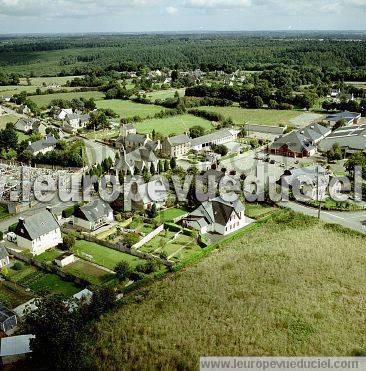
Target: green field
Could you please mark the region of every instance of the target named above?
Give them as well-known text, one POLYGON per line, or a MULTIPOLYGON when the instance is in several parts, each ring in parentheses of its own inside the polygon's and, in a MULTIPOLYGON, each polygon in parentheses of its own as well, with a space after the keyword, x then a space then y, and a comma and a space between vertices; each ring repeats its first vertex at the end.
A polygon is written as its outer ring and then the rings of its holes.
POLYGON ((82 240, 78 240, 73 248, 73 252, 77 255, 84 259, 88 259, 85 254, 92 256, 93 258, 92 262, 105 267, 109 269, 113 270, 118 263, 122 261, 127 261, 133 267, 140 263, 141 263, 141 259, 135 257, 131 255, 110 249, 92 242, 82 240))
POLYGON ((50 249, 42 254, 35 257, 36 260, 40 262, 49 263, 53 263, 55 259, 62 255, 63 253, 60 251, 52 249, 50 249))
POLYGON ((166 136, 174 134, 181 134, 187 132, 192 127, 197 125, 201 126, 207 130, 213 129, 213 127, 210 121, 188 114, 174 116, 161 119, 155 119, 145 120, 141 122, 136 123, 136 128, 139 133, 151 133, 153 129, 158 132, 166 136))
POLYGON ((9 214, 7 205, 1 204, 0 205, 0 220, 6 219, 6 218, 10 216, 10 214, 9 214))
POLYGON ((63 268, 64 272, 71 274, 84 280, 88 282, 93 285, 99 285, 111 282, 114 278, 114 275, 84 260, 80 259, 75 262, 63 268))
POLYGON ((97 108, 101 109, 105 109, 109 108, 113 110, 120 118, 130 118, 134 116, 138 116, 144 118, 162 111, 165 108, 154 105, 142 104, 133 102, 128 100, 123 100, 114 99, 110 100, 102 100, 97 102, 97 108))
MULTIPOLYGON (((72 80, 76 77, 82 77, 80 76, 54 76, 52 77, 31 77, 30 80, 31 86, 40 87, 44 86, 57 85, 64 86, 67 82, 72 80)), ((20 84, 28 87, 26 78, 21 78, 20 80, 20 84)))
POLYGON ((66 295, 68 298, 81 290, 74 284, 70 282, 64 281, 57 275, 43 272, 32 266, 23 265, 23 269, 20 271, 10 270, 10 275, 12 280, 17 283, 25 287, 29 288, 33 291, 38 294, 42 294, 46 292, 49 292, 66 295))
POLYGON ((178 91, 180 97, 184 97, 185 93, 185 88, 181 89, 177 89, 161 90, 147 93, 146 96, 149 98, 153 101, 157 100, 158 99, 164 100, 169 98, 173 98, 176 92, 178 91))
POLYGON ((163 280, 149 286, 142 301, 134 301, 134 294, 119 311, 103 317, 94 332, 96 336, 90 344, 94 366, 105 368, 141 369, 148 364, 151 369, 158 369, 161 364, 167 369, 198 369, 199 356, 231 356, 247 354, 254 356, 315 356, 322 355, 335 356, 352 355, 365 349, 365 339, 366 283, 364 249, 366 238, 335 226, 321 224, 316 220, 285 211, 279 211, 273 220, 258 228, 251 228, 240 237, 226 244, 203 260, 179 273, 172 279, 163 280))
POLYGON ((302 114, 296 111, 288 110, 280 110, 258 109, 245 109, 238 107, 206 107, 204 106, 199 109, 211 112, 220 113, 226 118, 231 118, 238 125, 242 125, 246 123, 262 125, 272 125, 277 126, 290 124, 290 120, 302 114))
POLYGON ((94 98, 95 100, 99 100, 104 98, 104 94, 102 92, 96 91, 87 91, 85 92, 78 92, 60 93, 41 95, 37 95, 29 97, 32 101, 33 101, 40 107, 46 107, 50 104, 52 100, 58 99, 71 100, 75 98, 82 98, 82 97, 86 99, 94 98))
POLYGON ((15 115, 10 114, 0 115, 0 129, 6 128, 5 127, 8 122, 9 123, 16 123, 19 119, 20 118, 15 115))
POLYGON ((187 214, 187 210, 175 208, 169 208, 171 209, 167 209, 160 212, 156 219, 157 220, 163 223, 164 222, 172 222, 174 219, 186 214, 187 214))

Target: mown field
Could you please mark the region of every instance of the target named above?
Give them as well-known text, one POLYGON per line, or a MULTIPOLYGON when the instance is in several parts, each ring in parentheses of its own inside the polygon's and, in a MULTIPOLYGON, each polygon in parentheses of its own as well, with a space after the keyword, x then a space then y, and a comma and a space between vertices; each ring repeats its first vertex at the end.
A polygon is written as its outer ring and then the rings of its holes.
POLYGON ((19 119, 20 118, 15 115, 10 114, 0 115, 0 129, 6 128, 5 127, 8 122, 9 123, 16 123, 19 119))
POLYGON ((90 242, 86 241, 78 240, 73 248, 73 252, 85 260, 89 256, 93 257, 92 262, 105 267, 112 270, 114 269, 116 265, 122 261, 126 261, 134 267, 140 263, 144 261, 131 255, 116 251, 100 245, 90 242))
POLYGON ((120 118, 130 118, 134 116, 140 116, 141 118, 145 118, 150 115, 153 115, 164 110, 163 108, 155 105, 142 104, 133 102, 128 100, 123 100, 114 99, 110 100, 102 100, 97 102, 97 109, 105 109, 109 108, 113 110, 120 118))
POLYGON ((226 118, 230 118, 238 125, 242 125, 246 123, 262 125, 272 125, 277 126, 290 124, 291 119, 293 119, 300 115, 301 113, 297 111, 287 110, 254 109, 245 109, 238 107, 208 107, 200 107, 200 109, 211 112, 220 113, 226 118))
POLYGON ((287 211, 279 211, 273 214, 273 219, 257 229, 252 228, 236 240, 226 244, 197 264, 127 297, 125 305, 114 313, 105 316, 97 325, 90 347, 93 363, 97 368, 150 369, 198 369, 200 356, 274 355, 352 355, 366 348, 366 324, 364 318, 366 307, 366 263, 364 248, 366 238, 332 225, 319 224, 317 220, 287 211))
POLYGON ((56 99, 71 100, 75 98, 80 98, 82 97, 86 99, 94 98, 95 100, 99 100, 104 98, 104 94, 102 92, 96 91, 87 91, 83 92, 78 92, 58 93, 42 95, 37 95, 29 97, 32 101, 36 103, 39 107, 47 107, 51 102, 51 101, 56 99))
POLYGON ((157 100, 158 99, 165 100, 163 99, 173 98, 176 92, 178 92, 179 96, 182 97, 185 95, 185 88, 181 88, 183 89, 172 89, 156 91, 149 93, 146 94, 148 98, 149 98, 153 101, 157 100))
POLYGON ((174 134, 182 134, 188 132, 190 128, 197 125, 201 126, 207 130, 213 129, 211 122, 202 118, 187 114, 169 117, 161 119, 155 119, 145 120, 141 122, 136 123, 136 128, 139 133, 150 133, 154 130, 166 136, 174 134))

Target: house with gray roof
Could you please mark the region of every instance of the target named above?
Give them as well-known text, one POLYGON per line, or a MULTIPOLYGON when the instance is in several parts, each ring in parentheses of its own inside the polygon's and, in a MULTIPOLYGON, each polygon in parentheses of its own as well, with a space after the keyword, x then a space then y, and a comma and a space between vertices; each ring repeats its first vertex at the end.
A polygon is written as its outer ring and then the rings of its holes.
POLYGON ((55 150, 58 140, 51 135, 49 135, 45 138, 40 140, 29 144, 27 148, 27 151, 29 151, 35 156, 39 154, 44 154, 49 152, 55 150))
POLYGON ((273 142, 269 148, 270 152, 276 155, 280 155, 285 156, 299 158, 307 157, 311 156, 315 154, 317 149, 316 145, 330 134, 331 130, 322 125, 318 124, 312 124, 304 128, 290 133, 280 137, 273 142))
POLYGON ((3 243, 1 246, 0 244, 0 270, 5 267, 7 267, 10 263, 9 255, 3 243))
POLYGON ((73 218, 73 222, 74 226, 88 231, 94 231, 104 226, 111 224, 114 220, 113 213, 112 209, 108 203, 100 199, 97 199, 89 203, 76 209, 73 218))
POLYGON ((66 120, 66 124, 64 126, 65 130, 71 132, 75 132, 78 130, 83 129, 86 127, 90 120, 90 115, 88 114, 70 113, 72 114, 67 114, 65 120, 66 120))
POLYGON ((187 155, 191 148, 191 139, 188 135, 184 134, 180 134, 182 135, 179 135, 167 138, 162 142, 162 152, 166 155, 172 157, 176 157, 178 158, 187 155))
POLYGON ((141 147, 131 152, 127 153, 123 151, 115 166, 115 169, 117 173, 123 172, 125 175, 129 174, 134 175, 137 169, 141 173, 145 170, 150 171, 152 164, 157 172, 159 161, 153 151, 147 148, 141 147))
POLYGON ((118 148, 124 147, 127 152, 130 152, 138 148, 143 147, 151 140, 147 134, 128 134, 127 136, 123 138, 118 138, 120 139, 116 141, 122 144, 123 145, 118 148))
POLYGON ((15 124, 15 129, 21 132, 26 133, 35 132, 39 133, 43 135, 47 133, 46 132, 47 125, 40 120, 35 118, 20 118, 15 124))
POLYGON ((356 152, 362 152, 366 153, 366 125, 361 125, 357 126, 350 126, 342 127, 338 129, 333 132, 326 138, 319 143, 319 151, 324 153, 328 151, 336 144, 338 144, 346 156, 351 155, 356 152))
POLYGON ((14 232, 16 236, 16 243, 19 248, 25 250, 29 250, 32 255, 39 255, 47 250, 56 246, 63 242, 59 223, 56 218, 48 208, 47 210, 38 212, 25 218, 21 217, 14 232))
POLYGON ((17 325, 17 318, 15 313, 4 306, 0 303, 0 331, 5 332, 3 333, 8 333, 14 329, 17 325))
POLYGON ((182 220, 182 222, 185 227, 194 229, 198 231, 202 234, 213 233, 211 234, 227 235, 237 231, 249 224, 244 214, 245 208, 242 202, 238 200, 231 202, 224 201, 220 196, 211 200, 203 202, 198 208, 182 220))
POLYGON ((277 183, 282 186, 282 190, 289 192, 292 190, 297 189, 301 198, 300 200, 307 201, 316 200, 320 201, 325 200, 330 180, 330 174, 325 168, 319 165, 314 166, 310 166, 302 168, 295 168, 286 170, 277 183))
POLYGON ((344 120, 346 124, 346 126, 357 125, 358 125, 359 122, 361 118, 361 114, 356 112, 342 111, 344 112, 340 112, 329 115, 326 117, 326 121, 330 124, 331 127, 335 126, 339 121, 344 120))

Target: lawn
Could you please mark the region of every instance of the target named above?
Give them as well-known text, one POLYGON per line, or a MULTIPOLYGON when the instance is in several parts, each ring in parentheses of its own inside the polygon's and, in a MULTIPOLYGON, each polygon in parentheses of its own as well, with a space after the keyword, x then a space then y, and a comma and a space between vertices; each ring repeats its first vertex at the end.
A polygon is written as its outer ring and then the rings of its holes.
POLYGON ((9 212, 8 211, 8 207, 6 205, 2 204, 0 204, 0 220, 1 220, 5 219, 10 216, 9 212))
POLYGON ((82 97, 86 99, 94 98, 95 100, 99 100, 104 98, 104 94, 102 92, 96 91, 88 91, 84 92, 78 92, 58 93, 42 95, 37 95, 29 97, 32 101, 36 103, 39 107, 46 107, 50 104, 52 100, 58 99, 69 100, 69 101, 75 98, 80 98, 82 97))
POLYGON ((5 114, 7 115, 1 115, 0 118, 0 129, 1 129, 5 128, 7 123, 16 123, 19 119, 20 118, 15 115, 9 114, 5 114))
POLYGON ((120 100, 114 99, 116 100, 101 100, 97 102, 97 108, 101 109, 105 109, 109 108, 113 110, 120 118, 130 118, 134 116, 138 116, 144 118, 162 111, 164 108, 159 106, 146 104, 137 103, 127 100, 120 100))
POLYGON ((61 251, 56 251, 58 250, 51 249, 36 257, 35 258, 37 261, 42 262, 48 263, 53 263, 56 258, 63 254, 61 251))
POLYGON ((105 271, 105 270, 101 269, 85 260, 80 259, 62 269, 65 272, 71 274, 84 280, 88 282, 93 285, 99 285, 107 283, 114 279, 114 275, 105 271))
POLYGON ((174 116, 160 119, 151 119, 136 123, 136 128, 139 133, 151 133, 153 129, 158 132, 166 136, 174 134, 182 134, 188 132, 191 127, 198 125, 202 127, 207 130, 211 130, 213 127, 210 121, 206 120, 202 118, 187 114, 182 115, 174 116))
POLYGON ((103 317, 94 330, 90 347, 93 365, 97 368, 107 368, 141 369, 148 364, 151 369, 157 369, 162 365, 167 369, 197 369, 200 356, 231 356, 247 354, 254 356, 319 356, 323 355, 334 356, 353 355, 357 352, 365 349, 366 323, 363 318, 366 308, 366 284, 364 248, 366 237, 282 210, 263 227, 253 228, 197 263, 183 270, 172 279, 157 281, 141 294, 131 295, 121 309, 103 317))
POLYGON ((226 118, 232 118, 235 124, 242 125, 246 123, 262 125, 272 125, 276 126, 283 125, 287 125, 291 123, 290 121, 301 114, 298 111, 286 110, 254 109, 245 109, 238 107, 207 107, 203 106, 205 107, 200 107, 200 109, 211 112, 220 113, 226 118))
POLYGON ((135 267, 137 264, 141 263, 141 259, 135 257, 131 255, 127 254, 114 250, 108 248, 89 241, 82 240, 78 240, 72 250, 77 255, 84 259, 88 259, 88 255, 92 257, 92 262, 107 268, 113 270, 118 263, 124 261, 128 262, 131 266, 135 267))
POLYGON ((36 293, 41 294, 49 292, 66 295, 68 298, 81 290, 74 283, 65 281, 61 279, 58 275, 54 274, 46 273, 38 269, 33 266, 29 266, 23 265, 23 269, 20 271, 10 270, 10 276, 13 281, 25 287, 29 288, 36 293))
MULTIPOLYGON (((40 87, 44 87, 44 83, 47 86, 54 85, 59 85, 63 86, 68 82, 66 81, 70 81, 76 77, 82 77, 80 76, 54 76, 52 77, 34 77, 30 78, 31 86, 40 87)), ((25 85, 28 87, 26 78, 20 78, 20 84, 25 85)))
POLYGON ((156 219, 157 220, 163 223, 164 222, 171 222, 175 219, 187 213, 187 210, 175 208, 169 208, 171 209, 167 209, 160 212, 156 219))
POLYGON ((156 91, 149 93, 146 94, 148 98, 154 101, 158 99, 163 100, 174 97, 177 90, 180 97, 184 97, 185 95, 185 88, 181 88, 183 89, 176 89, 162 90, 156 91))
POLYGON ((272 213, 276 210, 276 208, 263 203, 252 203, 246 202, 245 205, 245 214, 250 218, 255 219, 259 219, 268 215, 272 213))
POLYGON ((26 292, 23 288, 11 282, 6 281, 2 281, 0 284, 0 302, 4 304, 7 308, 13 309, 18 306, 28 301, 34 297, 30 293, 26 292))

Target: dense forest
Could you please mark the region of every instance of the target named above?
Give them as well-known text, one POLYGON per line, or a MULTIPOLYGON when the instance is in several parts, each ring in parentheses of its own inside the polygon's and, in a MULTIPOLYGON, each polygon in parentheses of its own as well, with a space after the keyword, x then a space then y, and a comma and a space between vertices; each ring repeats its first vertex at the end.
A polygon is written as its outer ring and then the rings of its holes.
POLYGON ((307 66, 323 70, 335 80, 364 80, 366 76, 366 39, 364 34, 338 33, 232 33, 206 34, 141 35, 96 35, 55 37, 45 36, 0 38, 0 64, 2 72, 8 74, 15 72, 21 76, 40 75, 84 74, 93 69, 107 69, 119 71, 136 70, 141 64, 152 69, 165 67, 185 70, 200 68, 204 71, 223 70, 229 73, 237 69, 248 70, 261 70, 282 64, 290 67, 307 66))

